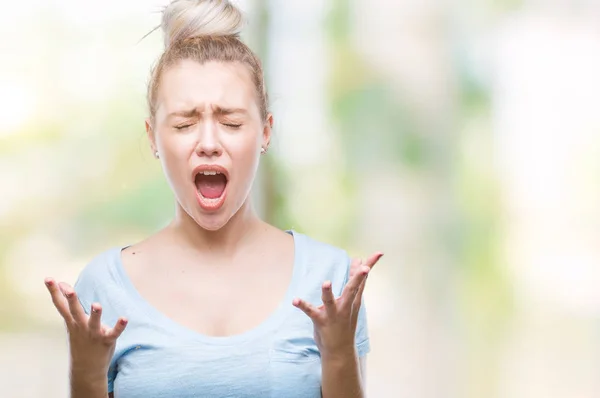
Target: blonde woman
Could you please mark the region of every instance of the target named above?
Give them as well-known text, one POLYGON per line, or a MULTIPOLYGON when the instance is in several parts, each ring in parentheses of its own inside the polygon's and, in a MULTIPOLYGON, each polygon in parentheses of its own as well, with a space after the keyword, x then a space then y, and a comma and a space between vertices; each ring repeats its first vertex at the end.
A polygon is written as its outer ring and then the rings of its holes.
POLYGON ((300 397, 351 398, 364 396, 364 361, 370 347, 364 309, 360 302, 368 273, 381 256, 379 252, 364 261, 350 259, 344 251, 292 231, 282 231, 260 220, 251 206, 249 195, 261 157, 269 147, 273 117, 269 112, 261 62, 239 37, 243 21, 240 11, 226 0, 175 0, 165 8, 161 24, 165 37, 165 48, 153 72, 148 90, 149 116, 145 124, 152 153, 160 162, 177 202, 174 218, 168 226, 144 240, 124 247, 114 247, 99 254, 83 269, 74 287, 47 278, 45 282, 57 309, 66 322, 69 337, 71 398, 235 397, 300 397))

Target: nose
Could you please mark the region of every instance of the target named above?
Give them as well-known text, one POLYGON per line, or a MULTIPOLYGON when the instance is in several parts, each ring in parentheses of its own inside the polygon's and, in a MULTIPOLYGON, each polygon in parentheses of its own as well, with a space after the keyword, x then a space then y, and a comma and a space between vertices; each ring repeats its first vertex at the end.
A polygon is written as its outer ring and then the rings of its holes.
POLYGON ((218 130, 213 122, 207 121, 201 126, 200 131, 198 135, 198 140, 195 150, 198 156, 211 157, 216 156, 220 156, 222 153, 222 147, 219 139, 218 130))

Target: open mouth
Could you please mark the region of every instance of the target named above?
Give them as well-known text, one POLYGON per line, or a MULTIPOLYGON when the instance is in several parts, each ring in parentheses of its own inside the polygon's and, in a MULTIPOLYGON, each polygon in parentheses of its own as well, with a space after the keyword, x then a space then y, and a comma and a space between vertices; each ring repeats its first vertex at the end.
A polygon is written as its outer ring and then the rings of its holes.
POLYGON ((224 202, 228 180, 225 170, 221 170, 217 167, 199 169, 195 175, 194 180, 197 192, 198 201, 201 207, 206 210, 216 210, 222 206, 224 202))
POLYGON ((225 190, 227 183, 227 179, 225 175, 219 172, 215 171, 204 171, 197 174, 196 173, 195 182, 198 191, 204 198, 209 199, 216 199, 220 198, 223 194, 225 190))

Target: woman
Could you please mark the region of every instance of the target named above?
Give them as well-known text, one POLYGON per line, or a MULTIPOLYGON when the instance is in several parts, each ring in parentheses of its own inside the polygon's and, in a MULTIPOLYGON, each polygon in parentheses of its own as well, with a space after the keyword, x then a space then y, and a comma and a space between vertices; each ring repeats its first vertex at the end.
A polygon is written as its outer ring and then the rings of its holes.
POLYGON ((267 152, 274 118, 269 112, 261 62, 239 38, 242 21, 240 11, 225 0, 174 0, 164 11, 162 22, 166 48, 152 74, 148 92, 149 116, 145 124, 152 152, 160 161, 177 201, 175 217, 167 227, 137 244, 109 249, 94 258, 81 273, 74 287, 45 279, 54 304, 65 321, 69 334, 71 398, 218 397, 364 397, 364 358, 370 348, 364 310, 360 303, 368 272, 382 255, 378 252, 365 261, 351 260, 343 251, 293 231, 281 231, 257 218, 248 198, 261 155, 267 152))

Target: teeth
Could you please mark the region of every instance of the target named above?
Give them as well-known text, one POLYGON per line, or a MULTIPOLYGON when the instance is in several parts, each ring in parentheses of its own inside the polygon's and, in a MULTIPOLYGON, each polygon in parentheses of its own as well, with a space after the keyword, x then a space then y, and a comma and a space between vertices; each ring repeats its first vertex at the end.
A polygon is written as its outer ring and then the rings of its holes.
POLYGON ((206 175, 215 175, 220 174, 219 172, 215 171, 205 171, 201 172, 201 174, 206 175))

